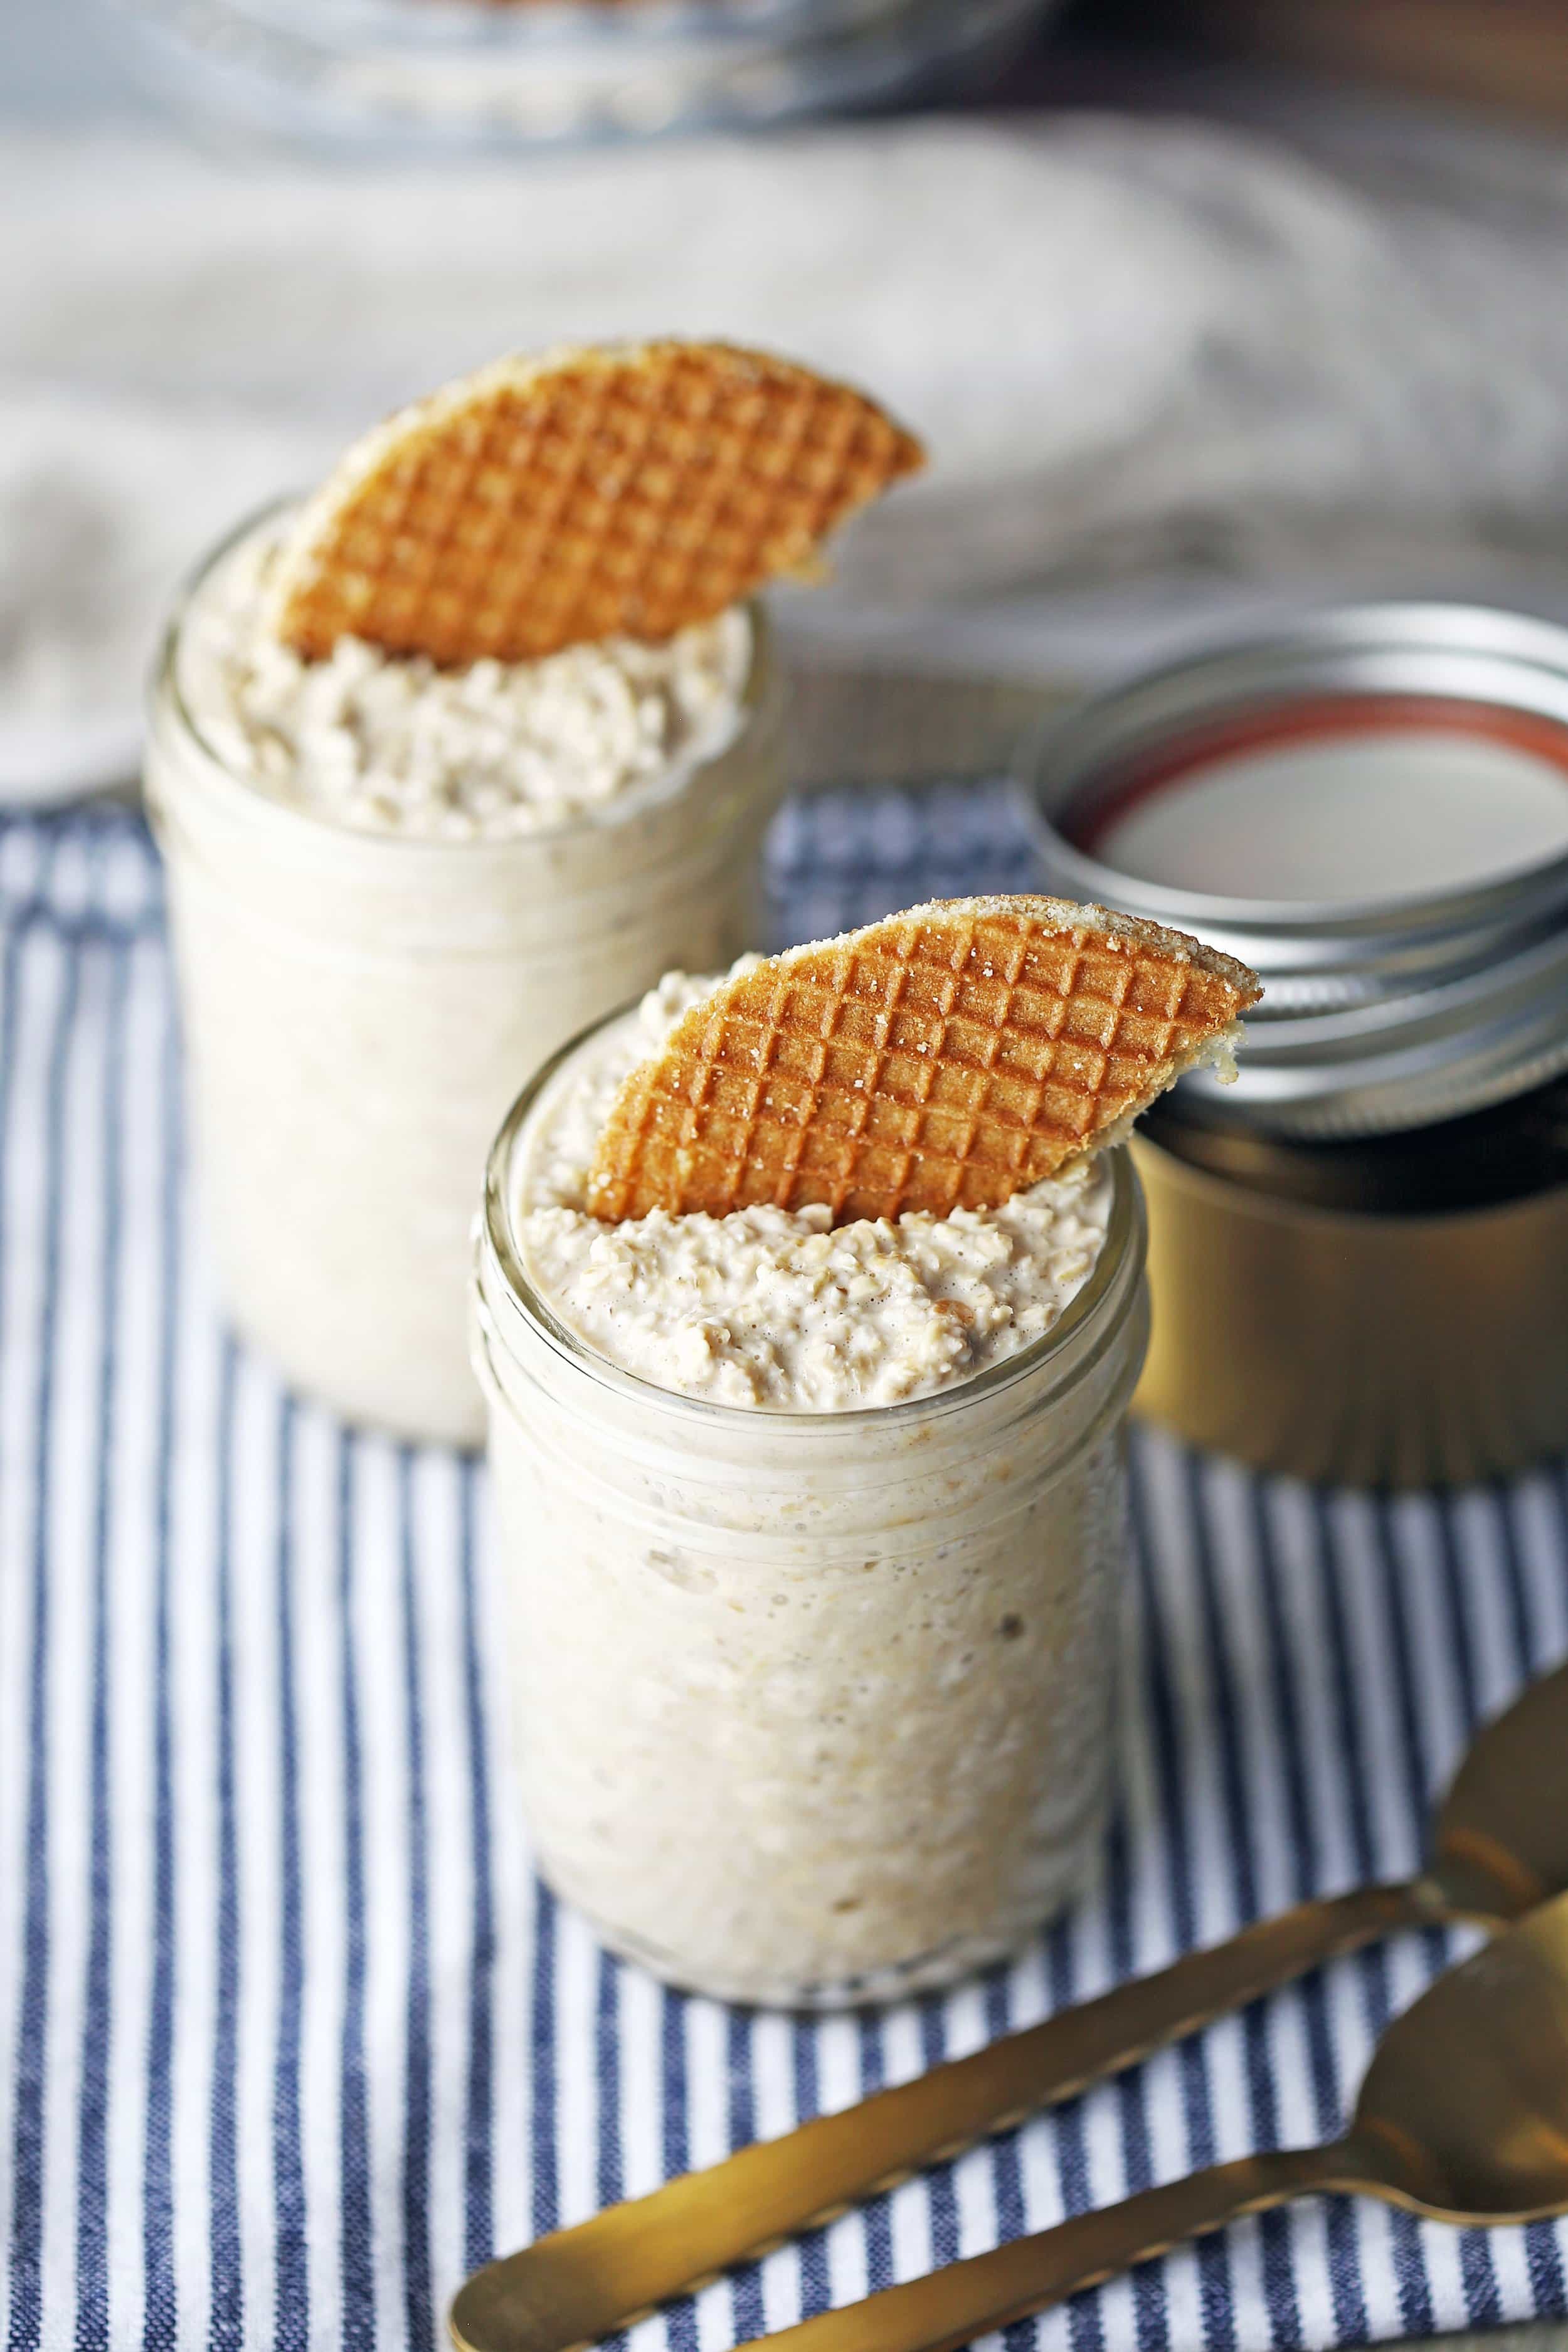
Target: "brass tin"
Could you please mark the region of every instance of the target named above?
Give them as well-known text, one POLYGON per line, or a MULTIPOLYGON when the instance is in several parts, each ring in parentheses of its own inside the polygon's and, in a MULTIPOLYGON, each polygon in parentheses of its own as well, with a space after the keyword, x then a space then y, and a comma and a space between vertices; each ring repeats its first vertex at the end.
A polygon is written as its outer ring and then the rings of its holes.
POLYGON ((1568 1446, 1568 865, 1565 857, 1431 900, 1290 904, 1194 896, 1123 874, 1080 844, 1077 824, 1131 761, 1158 761, 1205 723, 1288 712, 1293 703, 1416 694, 1469 726, 1518 715, 1535 739, 1558 729, 1568 772, 1568 632, 1521 615, 1432 604, 1353 607, 1310 617, 1293 635, 1199 656, 1092 699, 1029 746, 1020 776, 1036 811, 1048 887, 1181 925, 1256 963, 1267 985, 1234 1087, 1185 1081, 1133 1146, 1149 1204, 1153 1342, 1133 1407, 1194 1442, 1310 1481, 1386 1486, 1463 1483, 1508 1472, 1568 1446))
POLYGON ((1319 1206, 1191 1163, 1152 1137, 1132 1146, 1149 1204, 1152 1339, 1133 1408, 1196 1443, 1307 1480, 1386 1487, 1469 1482, 1516 1470, 1568 1444, 1568 1183, 1490 1205, 1415 1213, 1319 1206))

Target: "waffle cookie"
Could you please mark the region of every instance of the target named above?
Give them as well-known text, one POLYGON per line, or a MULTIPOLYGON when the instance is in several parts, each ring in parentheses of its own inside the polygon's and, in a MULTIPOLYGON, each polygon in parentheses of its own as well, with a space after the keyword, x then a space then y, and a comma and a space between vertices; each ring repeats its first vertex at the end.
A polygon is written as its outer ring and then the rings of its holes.
POLYGON ((280 558, 271 621, 281 639, 307 659, 324 658, 345 634, 453 667, 486 657, 518 662, 617 635, 658 642, 746 597, 770 578, 810 565, 822 541, 859 507, 924 460, 921 445, 862 394, 781 359, 721 344, 663 342, 501 360, 396 414, 351 450, 304 511, 280 558))
POLYGON ((997 1205, 1119 1134, 1184 1071, 1234 1044, 1239 1014, 1262 993, 1253 971, 1181 933, 1094 908, 1034 896, 937 901, 827 942, 799 947, 727 981, 677 1024, 659 1054, 630 1074, 611 1108, 588 1179, 587 1207, 608 1223, 664 1212, 721 1215, 750 1204, 828 1205, 835 1223, 997 1205))

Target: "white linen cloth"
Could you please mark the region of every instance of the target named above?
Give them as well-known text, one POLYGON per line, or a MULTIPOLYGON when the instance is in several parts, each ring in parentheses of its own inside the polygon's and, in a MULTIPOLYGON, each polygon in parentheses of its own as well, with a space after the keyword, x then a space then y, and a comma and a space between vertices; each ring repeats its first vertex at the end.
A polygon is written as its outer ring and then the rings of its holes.
MULTIPOLYGON (((799 629, 900 635, 867 607, 917 608, 1037 584, 1183 572, 1149 611, 1154 637, 1191 609, 1194 578, 1268 579, 1331 567, 1338 580, 1529 583, 1568 534, 1568 308, 1561 301, 1568 172, 1550 152, 1462 144, 1451 163, 1339 152, 1313 161, 1277 141, 1210 123, 1071 117, 1037 123, 940 120, 559 158, 524 170, 356 174, 195 152, 154 138, 13 134, 0 162, 0 791, 47 793, 132 772, 140 677, 174 580, 248 508, 321 472, 344 440, 383 410, 506 347, 667 331, 760 341, 863 380, 929 438, 933 466, 850 534, 835 596, 792 601, 799 629)), ((1016 667, 1049 622, 1028 611, 998 642, 1016 667)), ((1089 600, 1068 636, 1092 664, 1100 608, 1089 600)))

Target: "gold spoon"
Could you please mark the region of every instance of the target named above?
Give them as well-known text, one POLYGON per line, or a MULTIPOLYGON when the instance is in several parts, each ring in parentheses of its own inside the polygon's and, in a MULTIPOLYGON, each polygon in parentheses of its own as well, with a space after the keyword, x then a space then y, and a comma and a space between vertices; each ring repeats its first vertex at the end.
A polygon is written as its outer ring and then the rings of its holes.
POLYGON ((1386 2030, 1369 2068, 1348 2135, 1326 2147, 1262 2153, 1215 2166, 795 2326, 765 2339, 770 2352, 945 2352, 1066 2298, 1186 2240, 1303 2195, 1330 2192, 1369 2195, 1430 2219, 1458 2224, 1514 2224, 1568 2210, 1568 1895, 1545 1906, 1444 1977, 1386 2030))
POLYGON ((1233 1937, 905 2083, 549 2236, 477 2272, 454 2299, 449 2326, 461 2352, 556 2352, 600 2339, 661 2303, 919 2169, 1075 2093, 1320 1963, 1401 1928, 1463 1918, 1497 1927, 1568 1886, 1568 1666, 1538 1682, 1477 1736, 1439 1811, 1429 1867, 1415 1880, 1307 1902, 1233 1937))

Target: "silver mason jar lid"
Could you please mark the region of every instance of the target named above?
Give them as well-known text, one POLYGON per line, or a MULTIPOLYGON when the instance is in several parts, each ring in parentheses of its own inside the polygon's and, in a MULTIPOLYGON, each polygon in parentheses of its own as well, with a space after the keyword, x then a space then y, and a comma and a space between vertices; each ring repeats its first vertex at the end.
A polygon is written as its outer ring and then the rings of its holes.
POLYGON ((1563 730, 1563 790, 1568 795, 1568 629, 1519 614, 1460 604, 1386 603, 1326 609, 1279 636, 1237 645, 1159 669, 1073 708, 1025 745, 1018 774, 1033 812, 1048 889, 1185 929, 1257 968, 1266 986, 1231 1087, 1204 1071, 1182 1081, 1183 1097, 1201 1113, 1289 1138, 1368 1135, 1426 1125, 1508 1100, 1568 1070, 1568 849, 1521 870, 1427 896, 1356 897, 1356 846, 1346 843, 1346 896, 1323 903, 1220 896, 1147 881, 1079 846, 1075 835, 1140 764, 1152 766, 1225 720, 1270 714, 1378 697, 1418 699, 1429 708, 1422 727, 1443 726, 1442 705, 1512 715, 1563 730))

